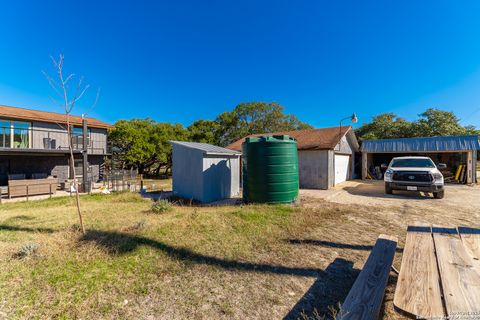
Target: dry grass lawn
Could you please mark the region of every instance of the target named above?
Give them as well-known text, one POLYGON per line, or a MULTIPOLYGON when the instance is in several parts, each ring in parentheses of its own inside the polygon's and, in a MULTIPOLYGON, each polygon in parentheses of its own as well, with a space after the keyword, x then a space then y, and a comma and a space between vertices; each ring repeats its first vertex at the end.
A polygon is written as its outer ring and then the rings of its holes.
MULTIPOLYGON (((380 207, 333 203, 318 199, 305 198, 297 205, 257 205, 214 207, 174 206, 173 210, 162 214, 154 214, 149 211, 151 202, 134 194, 122 193, 108 196, 97 195, 81 197, 88 233, 84 236, 79 232, 72 198, 58 198, 35 202, 0 205, 0 318, 123 319, 315 319, 329 313, 329 308, 344 299, 380 233, 394 234, 400 238, 399 248, 403 246, 406 222, 425 218, 425 213, 411 207, 386 210, 380 207), (37 251, 24 257, 17 255, 23 246, 32 243, 39 245, 37 251)), ((395 277, 392 272, 382 315, 384 319, 403 319, 392 308, 395 277)), ((479 227, 479 221, 471 215, 456 212, 451 218, 453 223, 479 227)), ((395 260, 395 266, 400 267, 401 255, 400 249, 395 260)))

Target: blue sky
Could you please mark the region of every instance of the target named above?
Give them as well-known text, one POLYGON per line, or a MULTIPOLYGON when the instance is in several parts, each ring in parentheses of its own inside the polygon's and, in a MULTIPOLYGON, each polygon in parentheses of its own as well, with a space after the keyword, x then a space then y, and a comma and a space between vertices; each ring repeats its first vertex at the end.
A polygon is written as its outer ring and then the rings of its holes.
POLYGON ((417 114, 431 106, 456 112, 464 124, 480 125, 480 1, 474 1, 287 1, 53 1, 0 1, 0 104, 55 111, 62 111, 48 98, 54 95, 41 71, 52 71, 49 55, 65 54, 67 71, 83 75, 93 88, 77 107, 76 114, 85 113, 94 98, 96 87, 102 88, 100 100, 90 115, 111 123, 119 119, 150 117, 158 121, 179 122, 187 125, 196 119, 213 119, 218 114, 246 101, 277 101, 289 112, 317 127, 337 125, 340 119, 356 111, 362 124, 377 113, 394 112, 408 119, 415 119, 417 114))

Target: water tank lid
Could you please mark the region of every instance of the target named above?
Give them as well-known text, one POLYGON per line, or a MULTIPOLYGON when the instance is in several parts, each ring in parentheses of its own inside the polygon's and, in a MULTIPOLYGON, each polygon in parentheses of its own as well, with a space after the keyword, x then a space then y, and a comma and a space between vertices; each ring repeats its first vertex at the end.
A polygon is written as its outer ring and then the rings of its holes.
POLYGON ((244 142, 245 143, 261 142, 266 141, 289 141, 294 142, 297 140, 287 135, 264 135, 266 136, 254 137, 247 137, 244 142))

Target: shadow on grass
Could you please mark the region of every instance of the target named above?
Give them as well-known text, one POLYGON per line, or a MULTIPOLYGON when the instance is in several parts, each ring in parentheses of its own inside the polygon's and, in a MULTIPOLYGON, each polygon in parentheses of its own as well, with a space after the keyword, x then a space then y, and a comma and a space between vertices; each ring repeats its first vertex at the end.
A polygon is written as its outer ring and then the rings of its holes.
POLYGON ((237 261, 219 258, 194 252, 189 249, 174 247, 159 241, 136 235, 114 232, 109 232, 94 230, 90 230, 80 239, 83 241, 92 242, 103 247, 111 254, 122 254, 134 251, 140 246, 147 246, 163 252, 176 259, 193 263, 210 265, 228 270, 241 271, 247 271, 317 278, 315 282, 285 317, 284 319, 297 319, 302 316, 311 316, 315 314, 326 315, 330 314, 329 308, 337 306, 338 302, 343 302, 360 271, 353 268, 353 262, 338 258, 333 261, 325 270, 310 268, 292 267, 277 265, 237 261))
POLYGON ((163 252, 176 259, 200 264, 204 264, 218 267, 229 270, 252 271, 257 272, 312 277, 318 277, 322 270, 313 268, 288 267, 286 266, 246 262, 219 258, 194 252, 189 249, 180 247, 175 247, 156 240, 151 239, 141 236, 115 232, 92 230, 88 230, 86 234, 81 237, 81 241, 92 242, 106 249, 111 254, 123 254, 134 251, 140 246, 147 246, 163 252))
POLYGON ((59 231, 59 230, 48 228, 37 228, 23 227, 0 224, 0 231, 4 230, 5 231, 12 231, 31 232, 49 233, 53 233, 59 231))
POLYGON ((326 319, 333 318, 330 308, 334 308, 338 310, 338 304, 344 301, 356 278, 361 271, 353 268, 353 262, 341 258, 337 258, 327 267, 308 290, 284 318, 284 320, 309 319, 315 319, 325 317, 326 319))
MULTIPOLYGON (((338 243, 329 241, 309 239, 287 239, 286 241, 291 244, 308 245, 322 246, 335 248, 340 249, 360 250, 365 251, 370 251, 373 249, 373 245, 362 245, 352 244, 338 243)), ((396 247, 396 252, 400 252, 399 253, 403 252, 403 248, 396 247)))
MULTIPOLYGON (((81 235, 80 242, 92 242, 104 248, 108 253, 113 255, 124 254, 135 251, 140 246, 147 246, 162 252, 176 259, 193 263, 209 265, 232 271, 247 271, 285 275, 289 275, 316 278, 315 282, 284 318, 286 320, 310 317, 316 314, 329 316, 330 312, 329 308, 337 306, 339 302, 343 302, 360 271, 353 268, 353 262, 338 257, 324 270, 313 268, 290 267, 286 266, 247 262, 219 258, 194 252, 186 248, 172 246, 159 241, 141 236, 111 231, 88 230, 85 235, 81 235)), ((35 232, 55 232, 60 230, 45 228, 34 228, 0 225, 0 230, 35 232)))

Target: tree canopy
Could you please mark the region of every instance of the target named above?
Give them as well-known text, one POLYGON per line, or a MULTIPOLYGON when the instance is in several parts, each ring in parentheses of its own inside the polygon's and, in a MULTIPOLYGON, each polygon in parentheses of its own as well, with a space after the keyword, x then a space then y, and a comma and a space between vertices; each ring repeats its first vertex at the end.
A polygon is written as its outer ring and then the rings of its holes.
POLYGON ((444 136, 453 136, 473 134, 479 134, 480 132, 472 126, 462 126, 458 117, 453 112, 445 111, 433 108, 429 108, 424 112, 419 115, 419 119, 412 122, 400 117, 393 113, 384 113, 373 117, 372 122, 364 124, 356 130, 357 137, 362 140, 381 139, 419 137, 444 136))
POLYGON ((225 146, 241 138, 251 134, 260 133, 264 133, 312 128, 309 124, 301 122, 298 118, 293 115, 286 115, 282 106, 274 102, 251 102, 238 104, 231 112, 223 112, 214 120, 198 120, 188 127, 191 141, 211 143, 218 145, 225 146))
POLYGON ((187 140, 225 146, 249 134, 302 129, 312 127, 302 122, 292 115, 285 115, 283 107, 276 103, 252 102, 239 104, 233 111, 220 114, 215 120, 197 120, 186 128, 179 124, 160 123, 150 119, 119 120, 115 124, 115 128, 109 132, 109 136, 122 167, 127 168, 137 168, 140 173, 158 174, 161 167, 169 168, 171 161, 171 146, 167 141, 172 140, 187 140))
POLYGON ((312 128, 312 126, 299 120, 296 116, 284 114, 284 108, 280 104, 273 102, 269 103, 265 102, 251 102, 238 104, 233 111, 220 114, 215 121, 218 125, 217 132, 217 138, 220 145, 225 146, 245 136, 252 134, 305 129, 312 128))
MULTIPOLYGON (((296 116, 285 114, 282 106, 274 102, 251 102, 238 104, 232 111, 223 112, 213 120, 197 120, 186 128, 182 125, 158 122, 150 119, 143 119, 121 120, 116 123, 114 129, 110 131, 109 138, 112 143, 119 162, 123 168, 136 168, 142 173, 159 174, 160 168, 168 169, 171 165, 171 145, 167 142, 171 140, 203 142, 216 145, 225 146, 245 136, 252 134, 305 129, 312 128, 309 124, 300 121, 296 116)), ((480 134, 473 126, 462 126, 458 117, 452 112, 431 108, 420 114, 418 119, 414 121, 409 121, 392 113, 385 113, 374 116, 372 122, 364 124, 356 130, 357 137, 364 140, 410 137, 480 134)))
POLYGON ((162 166, 168 166, 170 162, 171 146, 168 142, 170 140, 187 140, 189 136, 188 131, 180 124, 160 123, 150 119, 133 119, 129 120, 120 120, 115 123, 115 128, 109 132, 109 138, 113 145, 115 154, 117 155, 122 167, 127 168, 137 168, 140 173, 158 173, 162 166))

